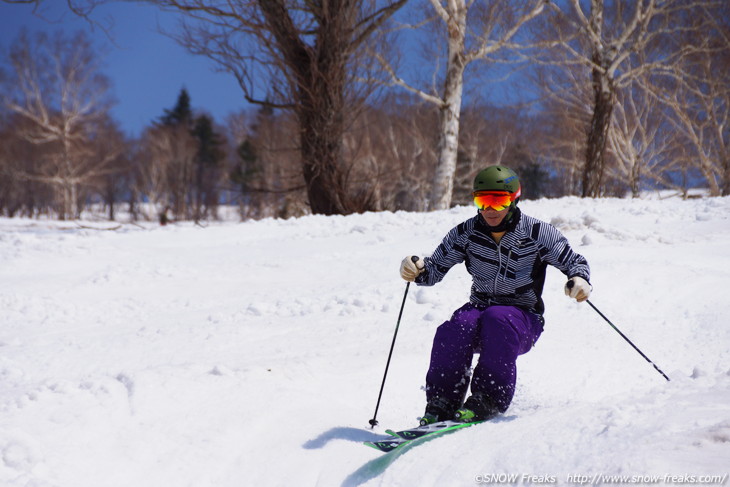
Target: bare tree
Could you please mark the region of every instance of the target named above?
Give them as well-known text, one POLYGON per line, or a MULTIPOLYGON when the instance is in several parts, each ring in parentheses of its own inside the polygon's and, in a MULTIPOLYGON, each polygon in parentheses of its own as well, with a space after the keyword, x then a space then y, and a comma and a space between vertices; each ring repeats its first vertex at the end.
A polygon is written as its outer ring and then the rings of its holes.
MULTIPOLYGON (((65 3, 67 9, 74 15, 83 20, 92 28, 98 28, 103 32, 111 39, 110 29, 113 25, 112 20, 108 18, 101 20, 93 16, 94 10, 99 6, 109 2, 109 0, 66 0, 65 3)), ((33 15, 50 23, 57 23, 61 22, 63 18, 63 14, 59 14, 57 10, 51 11, 51 9, 57 8, 59 3, 55 0, 0 0, 0 3, 24 5, 28 5, 32 10, 33 15)))
MULTIPOLYGON (((552 56, 556 53, 552 50, 540 53, 539 62, 526 74, 542 96, 540 100, 540 117, 543 121, 544 140, 543 153, 554 164, 565 194, 580 194, 581 184, 582 163, 585 159, 586 130, 591 118, 591 105, 590 78, 586 75, 585 70, 573 65, 565 66, 552 56)), ((544 27, 552 28, 552 24, 561 20, 552 18, 550 23, 543 23, 544 27)), ((544 33, 536 33, 538 37, 546 38, 544 33)))
POLYGON ((683 64, 659 79, 653 79, 650 87, 652 91, 668 109, 676 142, 682 146, 681 160, 690 168, 699 171, 709 188, 711 196, 730 195, 730 82, 726 74, 730 68, 730 12, 725 5, 713 9, 708 7, 704 8, 691 21, 694 28, 684 33, 684 38, 691 37, 686 42, 692 42, 692 38, 703 43, 703 47, 684 59, 683 64))
POLYGON ((435 108, 418 102, 406 93, 391 93, 376 103, 370 104, 345 136, 345 149, 352 164, 348 172, 348 177, 361 203, 361 211, 368 209, 379 209, 422 211, 428 208, 428 192, 431 176, 434 170, 436 125, 435 108))
POLYGON ((316 2, 288 0, 251 0, 235 2, 219 2, 211 0, 150 0, 154 4, 183 13, 195 23, 186 25, 178 40, 192 52, 207 56, 236 77, 247 101, 292 110, 299 124, 299 140, 303 172, 312 212, 327 214, 352 212, 346 181, 342 168, 342 139, 344 130, 362 98, 356 97, 354 79, 358 75, 357 60, 373 34, 407 0, 324 0, 316 2))
POLYGON ((26 32, 22 32, 17 41, 11 46, 9 60, 10 72, 2 77, 4 88, 0 99, 7 109, 26 122, 18 125, 17 135, 33 145, 44 147, 43 160, 32 168, 19 170, 15 177, 39 181, 53 186, 58 194, 59 207, 58 212, 61 219, 78 217, 79 212, 79 192, 81 187, 110 169, 109 164, 118 154, 108 153, 102 157, 92 149, 90 142, 97 130, 97 125, 106 121, 111 103, 108 80, 99 72, 98 60, 85 34, 79 33, 70 39, 59 33, 52 37, 40 32, 33 42, 26 32))
POLYGON ((109 220, 115 220, 117 206, 132 189, 133 181, 132 145, 112 119, 107 119, 105 123, 98 125, 98 130, 92 140, 94 150, 102 160, 108 160, 108 170, 92 180, 90 185, 101 197, 106 207, 109 220))
POLYGON ((590 123, 588 127, 582 179, 582 196, 600 196, 606 172, 606 154, 613 111, 617 101, 617 91, 628 87, 637 77, 676 69, 683 59, 700 48, 699 44, 677 43, 675 38, 690 39, 681 35, 688 27, 688 20, 700 13, 701 9, 709 5, 721 5, 716 0, 592 0, 584 2, 577 0, 571 0, 561 3, 550 3, 558 13, 558 19, 552 23, 556 30, 561 29, 555 36, 563 40, 562 45, 564 66, 581 65, 590 70, 591 76, 592 106, 590 123), (639 54, 644 59, 644 63, 631 63, 639 54))
POLYGON ((18 176, 27 172, 35 172, 35 166, 39 165, 43 149, 28 142, 17 135, 21 126, 29 123, 15 114, 3 121, 0 131, 0 210, 5 215, 11 217, 18 215, 33 217, 42 213, 49 213, 54 205, 53 190, 46 184, 18 176))
POLYGON ((153 214, 147 214, 148 218, 152 218, 156 215, 161 214, 168 209, 173 212, 175 218, 182 219, 192 218, 192 209, 190 193, 193 187, 195 158, 198 150, 197 142, 186 125, 166 125, 158 124, 146 130, 142 138, 145 156, 140 160, 139 171, 140 182, 142 186, 141 194, 146 194, 152 206, 153 214))
POLYGON ((711 81, 705 84, 708 91, 703 93, 692 93, 683 88, 671 93, 663 93, 663 100, 671 109, 673 113, 670 120, 685 149, 684 156, 686 164, 698 169, 707 183, 712 196, 724 196, 730 194, 730 136, 727 131, 730 124, 730 112, 728 108, 730 97, 726 86, 722 88, 716 83, 711 81), (719 88, 723 91, 714 91, 719 88))
POLYGON ((472 105, 462 111, 463 127, 461 131, 453 202, 460 204, 471 204, 471 194, 474 174, 484 166, 484 160, 494 164, 508 165, 519 173, 522 187, 522 199, 533 199, 545 196, 555 196, 562 192, 555 187, 550 174, 554 168, 554 163, 544 156, 546 133, 544 119, 536 119, 520 107, 500 107, 489 105, 472 105))
POLYGON ((284 217, 299 216, 306 213, 306 195, 297 143, 297 124, 290 112, 279 113, 266 106, 259 108, 255 114, 245 112, 229 117, 229 138, 235 144, 230 153, 234 155, 230 179, 239 187, 241 192, 239 203, 242 218, 284 217))
POLYGON ((460 119, 466 68, 476 61, 485 61, 499 51, 513 51, 519 48, 516 38, 522 27, 541 13, 547 2, 543 0, 505 2, 495 1, 477 3, 473 0, 428 0, 446 35, 446 63, 444 71, 442 88, 435 92, 418 88, 401 78, 392 67, 381 58, 384 65, 390 74, 390 82, 420 96, 424 100, 437 106, 439 110, 438 160, 433 177, 429 201, 431 209, 445 209, 451 206, 455 173, 457 164, 460 119))
POLYGON ((613 164, 607 165, 607 174, 610 179, 623 182, 633 197, 639 197, 644 179, 666 186, 671 184, 664 175, 677 169, 678 161, 671 157, 675 135, 668 122, 664 108, 639 80, 619 91, 608 139, 608 148, 613 158, 613 164))

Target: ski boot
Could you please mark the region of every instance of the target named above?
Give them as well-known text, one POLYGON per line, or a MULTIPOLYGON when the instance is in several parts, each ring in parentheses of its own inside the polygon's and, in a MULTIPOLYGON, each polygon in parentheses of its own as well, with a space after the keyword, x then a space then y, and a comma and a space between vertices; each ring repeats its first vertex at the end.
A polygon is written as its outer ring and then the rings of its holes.
POLYGON ((485 421, 497 416, 500 412, 495 402, 487 396, 479 393, 475 393, 467 399, 462 407, 455 412, 453 420, 466 423, 478 421, 485 421))
POLYGON ((452 401, 438 397, 433 397, 427 404, 424 415, 420 418, 419 422, 421 426, 424 426, 445 420, 452 419, 456 410, 456 406, 452 401))

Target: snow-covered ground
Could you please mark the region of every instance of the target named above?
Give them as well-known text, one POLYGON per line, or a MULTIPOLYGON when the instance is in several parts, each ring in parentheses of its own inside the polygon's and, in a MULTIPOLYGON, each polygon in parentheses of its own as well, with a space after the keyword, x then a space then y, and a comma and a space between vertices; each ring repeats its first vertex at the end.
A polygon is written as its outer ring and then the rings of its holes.
MULTIPOLYGON (((594 291, 591 301, 673 379, 668 383, 586 304, 578 304, 563 295, 564 276, 550 268, 545 289, 546 330, 534 350, 520 358, 517 395, 511 409, 501 418, 385 456, 360 442, 382 437, 384 428, 414 425, 424 406, 423 386, 434 329, 468 298, 469 280, 463 268, 455 268, 438 287, 410 287, 375 431, 369 427, 405 287, 397 272, 401 259, 410 253, 429 254, 451 227, 475 213, 469 206, 436 213, 384 213, 208 225, 124 225, 115 231, 93 230, 73 223, 0 218, 0 486, 26 487, 469 486, 496 483, 611 483, 616 481, 675 484, 681 481, 726 481, 730 464, 730 198, 617 200, 560 199, 521 202, 522 211, 557 225, 592 265, 594 291)), ((99 229, 113 224, 84 223, 99 229)))

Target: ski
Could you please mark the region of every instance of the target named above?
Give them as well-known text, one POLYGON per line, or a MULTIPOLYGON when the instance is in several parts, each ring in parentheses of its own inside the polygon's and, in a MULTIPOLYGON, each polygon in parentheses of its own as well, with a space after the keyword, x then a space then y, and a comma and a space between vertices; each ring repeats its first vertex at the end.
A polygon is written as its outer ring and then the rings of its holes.
POLYGON ((385 439, 380 441, 370 441, 364 442, 365 445, 377 449, 382 452, 387 453, 396 450, 421 438, 434 436, 476 425, 484 421, 478 421, 466 423, 453 421, 444 421, 423 426, 397 431, 391 429, 385 430, 392 438, 385 439))
POLYGON ((406 430, 396 431, 388 429, 386 433, 392 436, 410 440, 416 439, 421 437, 444 429, 451 428, 456 426, 463 427, 471 423, 464 423, 449 420, 416 427, 407 429, 406 430))

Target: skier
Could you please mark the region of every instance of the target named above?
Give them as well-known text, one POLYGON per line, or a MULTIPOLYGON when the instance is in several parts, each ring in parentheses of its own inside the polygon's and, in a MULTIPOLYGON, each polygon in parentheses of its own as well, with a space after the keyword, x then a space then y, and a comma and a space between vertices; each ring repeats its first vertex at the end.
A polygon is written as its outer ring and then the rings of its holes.
POLYGON ((479 172, 474 179, 473 196, 479 214, 453 227, 430 257, 407 256, 402 262, 400 272, 404 280, 428 286, 439 283, 452 266, 464 262, 472 280, 470 301, 454 312, 450 319, 439 326, 435 334, 426 381, 427 406, 420 422, 424 425, 451 419, 467 422, 489 419, 507 410, 514 396, 516 377, 516 358, 531 349, 543 331, 544 304, 541 298, 547 265, 552 265, 564 273, 572 284, 565 286, 565 294, 581 303, 589 298, 591 291, 589 266, 585 258, 572 250, 566 238, 552 225, 522 213, 517 205, 522 191, 517 174, 505 166, 491 166, 479 172), (480 354, 471 378, 471 396, 464 402, 470 381, 469 374, 475 352, 480 354))

